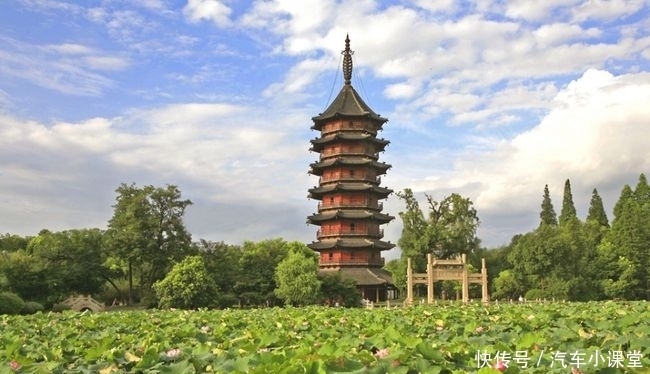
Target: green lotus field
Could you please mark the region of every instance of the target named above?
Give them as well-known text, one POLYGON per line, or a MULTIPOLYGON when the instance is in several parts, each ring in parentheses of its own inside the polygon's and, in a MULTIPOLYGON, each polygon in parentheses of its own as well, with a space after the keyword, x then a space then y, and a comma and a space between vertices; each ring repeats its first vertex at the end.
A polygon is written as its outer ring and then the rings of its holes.
POLYGON ((362 309, 329 308, 321 307, 182 311, 178 310, 118 311, 95 313, 41 313, 25 316, 0 316, 0 373, 355 373, 547 373, 650 373, 650 302, 594 302, 590 303, 474 304, 419 305, 411 307, 362 309))

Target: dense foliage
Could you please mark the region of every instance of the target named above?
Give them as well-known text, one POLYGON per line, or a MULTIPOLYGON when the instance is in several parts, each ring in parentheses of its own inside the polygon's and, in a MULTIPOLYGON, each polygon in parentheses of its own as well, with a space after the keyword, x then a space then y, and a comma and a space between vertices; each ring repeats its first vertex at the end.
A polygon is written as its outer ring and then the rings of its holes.
POLYGON ((648 271, 650 267, 650 188, 642 173, 635 188, 625 185, 614 209, 614 217, 610 226, 600 197, 594 188, 588 215, 584 223, 577 217, 569 180, 565 183, 561 214, 557 220, 548 191, 548 185, 544 189, 539 227, 534 231, 514 237, 508 248, 501 250, 498 260, 507 264, 508 273, 501 271, 493 283, 494 296, 509 298, 522 294, 528 298, 538 298, 576 300, 622 299, 632 300, 650 299, 650 279, 648 271))
POLYGON ((156 282, 153 286, 158 302, 158 306, 162 308, 176 308, 191 309, 205 307, 215 307, 219 298, 218 291, 218 287, 206 270, 205 265, 201 256, 196 255, 187 257, 175 265, 165 278, 156 282))
MULTIPOLYGON (((160 305, 151 285, 166 278, 174 266, 189 256, 201 256, 208 277, 205 281, 219 291, 209 305, 219 307, 293 304, 324 303, 352 306, 359 300, 351 283, 336 276, 315 275, 313 266, 300 266, 299 261, 287 262, 286 277, 278 277, 278 267, 293 251, 311 259, 315 254, 302 243, 277 238, 235 245, 201 240, 193 243, 183 223, 183 214, 191 202, 182 198, 177 186, 141 187, 123 184, 118 187, 114 214, 108 223, 108 229, 73 229, 57 232, 43 230, 35 236, 0 235, 0 292, 13 292, 24 300, 39 303, 49 310, 72 294, 89 294, 108 304, 139 302, 148 306, 160 305), (306 294, 295 293, 297 274, 304 277, 305 285, 320 283, 320 290, 309 286, 306 294)), ((642 173, 635 187, 624 185, 610 221, 597 190, 593 190, 588 214, 584 222, 577 216, 570 181, 565 182, 560 216, 555 211, 547 185, 543 188, 539 226, 533 231, 515 235, 508 245, 493 249, 479 248, 480 241, 475 234, 480 220, 471 200, 454 193, 438 201, 425 194, 426 209, 421 209, 414 193, 408 189, 398 194, 405 204, 405 210, 399 214, 404 224, 399 244, 404 257, 387 263, 386 269, 392 272, 395 284, 402 289, 406 286, 406 257, 412 257, 416 272, 423 272, 427 252, 440 257, 452 257, 465 252, 473 268, 480 269, 482 257, 487 261, 490 290, 493 299, 517 299, 520 295, 532 299, 593 300, 611 299, 650 300, 650 186, 642 173)), ((435 294, 453 295, 459 287, 456 282, 437 282, 435 294)), ((470 298, 480 298, 480 287, 470 287, 470 298)))
POLYGON ((147 311, 133 312, 40 314, 28 316, 0 316, 3 331, 0 343, 0 373, 211 373, 499 373, 492 368, 499 360, 509 366, 505 373, 572 373, 571 366, 585 373, 647 373, 650 363, 650 308, 646 302, 628 303, 602 302, 597 303, 458 305, 419 306, 393 309, 297 308, 231 309, 206 311, 147 311))

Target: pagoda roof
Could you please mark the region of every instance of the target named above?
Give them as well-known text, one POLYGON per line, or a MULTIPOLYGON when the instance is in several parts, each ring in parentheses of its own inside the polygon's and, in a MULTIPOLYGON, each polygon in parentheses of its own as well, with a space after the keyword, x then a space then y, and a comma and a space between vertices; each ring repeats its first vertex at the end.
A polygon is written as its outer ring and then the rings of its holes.
POLYGON ((363 238, 340 238, 333 240, 326 240, 309 243, 308 247, 317 251, 334 248, 351 249, 362 249, 367 248, 378 249, 382 251, 391 249, 395 247, 395 244, 377 239, 363 238))
POLYGON ((376 113, 362 100, 360 96, 352 86, 351 82, 353 66, 352 55, 354 53, 350 48, 350 43, 349 36, 346 36, 345 45, 345 50, 342 51, 343 57, 343 69, 344 85, 337 96, 325 111, 312 118, 314 125, 312 128, 318 130, 324 122, 334 118, 345 117, 365 117, 370 118, 380 123, 384 123, 388 120, 382 117, 376 113))
POLYGON ((308 219, 311 222, 317 222, 326 221, 334 219, 370 219, 382 222, 389 222, 396 217, 374 211, 366 210, 343 210, 339 209, 334 211, 327 211, 309 216, 308 219))
POLYGON ((318 129, 322 123, 333 118, 344 117, 367 117, 382 123, 389 121, 373 111, 363 100, 351 84, 347 83, 342 88, 337 96, 325 111, 312 118, 315 124, 313 128, 318 129))
POLYGON ((313 145, 312 150, 321 149, 324 144, 335 141, 339 140, 348 141, 369 141, 378 145, 384 147, 390 143, 388 140, 377 138, 372 134, 368 133, 354 133, 340 132, 334 134, 314 139, 310 141, 313 145))
POLYGON ((343 279, 350 279, 355 281, 358 286, 394 285, 391 273, 382 268, 351 267, 342 267, 337 269, 323 269, 319 270, 319 273, 324 274, 332 273, 336 272, 340 274, 343 279))
POLYGON ((364 165, 369 165, 377 169, 385 171, 392 167, 391 165, 383 162, 379 162, 375 160, 367 158, 363 158, 352 156, 347 157, 343 156, 341 157, 331 158, 309 164, 312 169, 318 169, 332 166, 337 165, 353 165, 357 166, 364 165))
POLYGON ((348 182, 342 182, 340 183, 330 184, 316 187, 309 189, 310 197, 330 192, 339 191, 357 192, 362 191, 370 191, 375 193, 381 196, 386 197, 391 194, 393 190, 368 183, 348 182))

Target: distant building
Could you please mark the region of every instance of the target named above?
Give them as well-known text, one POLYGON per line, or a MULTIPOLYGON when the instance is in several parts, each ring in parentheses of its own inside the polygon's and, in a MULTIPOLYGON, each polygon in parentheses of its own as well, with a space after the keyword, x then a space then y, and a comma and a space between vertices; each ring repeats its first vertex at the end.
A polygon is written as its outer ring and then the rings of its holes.
POLYGON ((393 191, 380 186, 381 177, 392 166, 378 160, 379 155, 390 142, 376 137, 387 119, 375 113, 361 98, 351 84, 353 64, 349 37, 346 37, 343 55, 343 67, 344 85, 338 95, 324 112, 314 117, 312 129, 320 132, 320 137, 311 140, 311 150, 320 154, 319 161, 311 164, 310 174, 320 176, 318 186, 309 190, 309 198, 320 200, 317 213, 308 217, 308 223, 320 226, 317 235, 317 240, 308 246, 319 253, 319 272, 339 272, 343 278, 355 280, 363 298, 372 301, 381 301, 396 296, 394 285, 390 273, 383 269, 384 263, 381 252, 393 248, 394 244, 382 240, 383 232, 381 225, 390 222, 395 217, 382 213, 383 205, 380 201, 388 197, 393 191))

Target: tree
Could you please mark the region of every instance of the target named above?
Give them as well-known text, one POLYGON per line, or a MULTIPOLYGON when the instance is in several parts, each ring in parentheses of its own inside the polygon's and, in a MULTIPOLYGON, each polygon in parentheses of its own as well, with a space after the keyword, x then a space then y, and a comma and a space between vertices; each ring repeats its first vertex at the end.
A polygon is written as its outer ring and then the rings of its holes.
POLYGON ((241 246, 229 245, 222 242, 213 242, 202 240, 197 244, 199 254, 203 257, 206 270, 220 290, 219 295, 218 303, 220 307, 229 307, 235 305, 239 302, 235 289, 235 286, 239 280, 241 272, 240 261, 242 254, 241 246))
POLYGON ((292 250, 286 258, 278 264, 275 273, 275 278, 277 286, 274 293, 287 304, 296 306, 312 304, 318 300, 321 282, 318 278, 318 265, 313 257, 308 257, 301 251, 292 250))
POLYGON ((590 205, 586 222, 594 222, 601 226, 605 227, 609 227, 609 222, 604 207, 602 199, 599 194, 595 187, 592 192, 592 197, 590 201, 590 205))
POLYGON ((544 189, 543 200, 541 205, 540 220, 540 225, 549 225, 556 226, 558 223, 557 218, 550 196, 548 185, 545 185, 544 189))
POLYGON ((403 222, 403 229, 398 244, 402 250, 402 257, 412 257, 414 271, 424 271, 426 264, 426 253, 432 253, 439 258, 448 258, 462 254, 469 254, 479 248, 479 241, 475 234, 480 222, 471 200, 455 193, 437 202, 430 196, 425 194, 428 205, 428 215, 426 219, 424 213, 421 209, 411 190, 407 189, 396 195, 406 203, 406 211, 398 213, 403 222))
POLYGON ((278 264, 287 257, 289 250, 289 244, 281 238, 264 240, 259 242, 247 241, 243 243, 242 250, 242 255, 240 259, 240 268, 242 273, 234 289, 240 298, 240 303, 248 305, 274 305, 278 299, 274 292, 276 288, 275 275, 275 270, 278 264))
POLYGON ((561 213, 559 217, 559 225, 565 225, 571 222, 575 222, 577 219, 578 221, 576 209, 574 203, 571 188, 570 180, 568 178, 565 182, 563 194, 563 201, 561 213))
POLYGON ((494 285, 495 291, 493 295, 493 299, 515 299, 519 297, 524 295, 524 288, 521 282, 518 278, 513 272, 513 270, 502 270, 494 280, 494 285))
POLYGON ((26 249, 27 245, 31 239, 31 237, 20 237, 22 236, 7 233, 7 234, 0 235, 0 254, 6 252, 13 252, 22 249, 26 249))
POLYGON ((9 257, 9 265, 5 272, 9 286, 26 299, 37 300, 45 304, 51 304, 63 298, 72 293, 89 294, 96 294, 101 290, 105 282, 110 280, 110 273, 103 264, 105 257, 102 245, 103 241, 103 232, 98 229, 77 229, 58 232, 43 230, 27 244, 26 250, 20 250, 12 253, 9 257))
POLYGON ((650 220, 650 197, 649 188, 645 177, 642 173, 634 191, 629 185, 624 186, 620 197, 615 206, 614 212, 615 216, 610 229, 599 250, 602 264, 609 261, 608 277, 603 280, 603 286, 609 297, 618 297, 628 299, 650 299, 650 282, 648 269, 650 265, 650 220))
POLYGON ((174 265, 172 269, 165 277, 165 278, 154 283, 153 288, 158 299, 158 305, 162 308, 173 308, 192 309, 215 306, 217 302, 219 290, 213 279, 208 273, 202 257, 197 255, 187 257, 180 262, 174 265))
POLYGON ((155 281, 162 279, 173 264, 191 253, 191 236, 187 231, 183 222, 183 216, 186 208, 191 204, 191 200, 182 200, 180 191, 175 185, 169 185, 165 188, 157 188, 149 185, 139 189, 134 185, 121 184, 116 190, 117 194, 114 214, 109 222, 107 234, 107 244, 114 256, 123 260, 125 264, 127 277, 129 284, 129 304, 134 302, 133 287, 133 277, 135 272, 139 273, 141 291, 146 295, 155 281))
POLYGON ((336 303, 344 307, 360 307, 362 304, 362 299, 360 294, 356 287, 356 281, 349 279, 343 279, 338 271, 319 274, 319 279, 321 283, 320 292, 320 302, 329 305, 336 305, 336 303))

